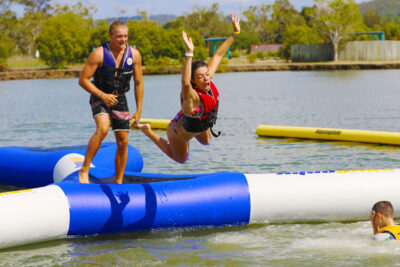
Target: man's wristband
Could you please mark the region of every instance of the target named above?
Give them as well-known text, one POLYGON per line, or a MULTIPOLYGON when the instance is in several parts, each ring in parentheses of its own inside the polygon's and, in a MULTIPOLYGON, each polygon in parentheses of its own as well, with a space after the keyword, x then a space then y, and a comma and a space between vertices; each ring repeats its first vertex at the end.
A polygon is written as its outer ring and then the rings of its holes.
POLYGON ((186 52, 185 55, 185 57, 193 57, 193 53, 190 53, 186 52))

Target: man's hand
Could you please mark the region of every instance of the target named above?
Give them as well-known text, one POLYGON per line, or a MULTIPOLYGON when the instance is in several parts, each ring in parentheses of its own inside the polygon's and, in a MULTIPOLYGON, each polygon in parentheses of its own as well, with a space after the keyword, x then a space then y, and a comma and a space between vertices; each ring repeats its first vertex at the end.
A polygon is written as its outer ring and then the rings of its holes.
POLYGON ((106 105, 110 107, 111 106, 113 106, 117 104, 118 103, 117 96, 116 96, 112 94, 105 94, 105 93, 101 95, 101 98, 106 105))
POLYGON ((141 113, 137 111, 132 115, 131 121, 132 120, 134 122, 139 123, 141 115, 141 113))

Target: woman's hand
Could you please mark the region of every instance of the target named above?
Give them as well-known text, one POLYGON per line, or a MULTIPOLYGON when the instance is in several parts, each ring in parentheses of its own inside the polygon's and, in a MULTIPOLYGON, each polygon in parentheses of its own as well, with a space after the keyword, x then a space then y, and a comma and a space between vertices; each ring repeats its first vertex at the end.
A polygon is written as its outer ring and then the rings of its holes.
POLYGON ((189 53, 193 53, 194 49, 194 44, 193 46, 192 38, 188 38, 188 37, 185 31, 182 31, 182 36, 184 43, 185 41, 186 48, 186 52, 189 53))
POLYGON ((233 12, 232 11, 231 18, 232 23, 234 30, 234 32, 240 32, 240 17, 236 17, 236 14, 233 12))

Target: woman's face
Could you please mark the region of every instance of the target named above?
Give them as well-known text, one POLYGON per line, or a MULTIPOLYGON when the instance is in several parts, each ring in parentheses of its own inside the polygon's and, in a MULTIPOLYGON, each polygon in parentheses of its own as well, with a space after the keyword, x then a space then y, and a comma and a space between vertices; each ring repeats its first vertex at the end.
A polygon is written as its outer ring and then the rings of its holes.
POLYGON ((207 66, 203 66, 198 68, 197 68, 194 73, 194 77, 193 77, 192 81, 200 91, 206 92, 210 90, 210 83, 211 79, 208 67, 207 66))

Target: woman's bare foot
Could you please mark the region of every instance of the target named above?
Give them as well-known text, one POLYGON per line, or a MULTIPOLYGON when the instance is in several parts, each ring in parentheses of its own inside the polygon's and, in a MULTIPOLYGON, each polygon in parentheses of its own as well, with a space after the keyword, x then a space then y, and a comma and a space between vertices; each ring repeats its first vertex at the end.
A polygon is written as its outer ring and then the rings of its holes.
POLYGON ((148 123, 143 123, 145 124, 138 123, 137 126, 140 130, 146 134, 150 132, 151 132, 151 125, 148 123))
POLYGON ((81 171, 80 170, 78 174, 79 176, 79 182, 85 184, 90 184, 89 180, 89 176, 88 173, 85 173, 81 171))

